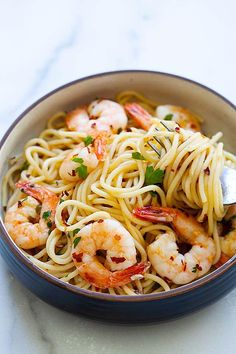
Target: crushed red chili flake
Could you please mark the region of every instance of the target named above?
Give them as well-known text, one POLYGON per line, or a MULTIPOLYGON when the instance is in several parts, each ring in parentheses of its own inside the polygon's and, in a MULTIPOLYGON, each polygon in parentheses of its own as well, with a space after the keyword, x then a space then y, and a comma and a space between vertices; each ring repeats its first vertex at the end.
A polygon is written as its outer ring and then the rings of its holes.
POLYGON ((30 184, 29 186, 30 188, 34 188, 35 187, 34 184, 30 184))
POLYGON ((122 257, 111 257, 111 259, 114 263, 118 264, 123 262, 127 259, 126 258, 122 257))
POLYGON ((204 173, 209 176, 210 174, 210 170, 208 166, 205 170, 204 168, 204 173))
POLYGON ((103 219, 100 219, 96 222, 101 223, 105 222, 104 221, 103 219))
POLYGON ((119 241, 121 238, 119 235, 115 235, 114 238, 119 241))
POLYGON ((202 267, 198 264, 196 264, 196 268, 200 271, 202 271, 202 267))
POLYGON ((22 202, 20 201, 18 201, 18 208, 22 207, 22 202))
POLYGON ((170 258, 171 261, 174 261, 174 257, 172 255, 170 258))
POLYGON ((91 126, 92 128, 96 128, 96 123, 94 122, 91 126))
POLYGON ((65 190, 64 193, 67 197, 69 195, 68 191, 65 190))
POLYGON ((180 127, 175 127, 175 131, 178 132, 180 131, 180 127))
POLYGON ((72 255, 72 256, 77 262, 81 262, 82 261, 83 253, 78 253, 74 252, 72 255))
POLYGON ((192 123, 191 123, 190 127, 193 129, 196 129, 196 124, 192 123))

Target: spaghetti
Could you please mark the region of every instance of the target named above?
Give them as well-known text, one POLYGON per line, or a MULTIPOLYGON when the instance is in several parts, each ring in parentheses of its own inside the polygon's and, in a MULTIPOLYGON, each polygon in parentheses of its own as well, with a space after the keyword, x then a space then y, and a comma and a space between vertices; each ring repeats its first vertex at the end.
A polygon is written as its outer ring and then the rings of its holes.
MULTIPOLYGON (((192 214, 198 222, 205 223, 209 237, 213 237, 216 250, 214 264, 219 260, 221 253, 220 241, 217 224, 225 216, 220 180, 220 176, 224 165, 236 166, 235 156, 223 150, 223 144, 217 141, 222 137, 220 132, 210 139, 199 132, 193 132, 180 128, 175 121, 167 120, 163 121, 154 116, 158 104, 133 91, 126 91, 117 95, 117 102, 124 106, 127 102, 137 102, 151 114, 151 128, 146 132, 130 119, 128 123, 128 129, 109 135, 107 142, 107 153, 104 161, 100 161, 97 166, 83 180, 69 182, 60 178, 59 171, 61 165, 71 151, 84 141, 87 136, 85 132, 70 131, 65 122, 66 113, 60 112, 49 119, 46 129, 37 137, 27 142, 23 154, 10 160, 10 166, 4 180, 3 189, 3 198, 8 210, 26 195, 14 185, 19 180, 29 180, 33 184, 38 184, 59 196, 60 200, 55 211, 55 228, 50 232, 45 245, 22 251, 25 256, 38 267, 63 281, 85 289, 119 295, 130 295, 145 294, 166 291, 177 286, 160 276, 152 266, 144 273, 142 279, 135 279, 124 285, 102 289, 97 288, 82 277, 72 258, 73 249, 78 239, 78 230, 91 223, 99 220, 114 219, 121 223, 133 238, 138 262, 148 262, 147 246, 164 233, 175 234, 171 227, 163 223, 155 223, 133 217, 134 207, 157 206, 178 208, 192 214), (164 171, 163 180, 159 183, 147 183, 147 168, 151 171, 164 171), (147 144, 151 142, 158 152, 160 156, 147 144)), ((101 259, 105 256, 100 254, 101 259)))

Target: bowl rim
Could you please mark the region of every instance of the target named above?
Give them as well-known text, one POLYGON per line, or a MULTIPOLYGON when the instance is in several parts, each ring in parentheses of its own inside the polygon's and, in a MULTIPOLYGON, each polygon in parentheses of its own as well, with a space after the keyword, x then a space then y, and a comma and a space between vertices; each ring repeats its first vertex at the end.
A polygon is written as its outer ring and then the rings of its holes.
MULTIPOLYGON (((196 280, 191 283, 183 285, 175 289, 172 289, 166 292, 162 292, 153 294, 135 295, 128 296, 126 295, 114 295, 95 292, 77 287, 71 284, 66 283, 44 271, 29 260, 12 240, 5 228, 2 218, 0 218, 0 227, 4 240, 9 247, 11 252, 28 268, 39 276, 53 285, 54 285, 77 295, 106 301, 121 302, 142 302, 147 301, 162 300, 170 298, 190 292, 209 283, 223 274, 236 264, 236 254, 223 265, 217 269, 201 278, 196 280)), ((150 74, 172 78, 187 82, 201 88, 202 89, 208 91, 222 100, 236 111, 236 106, 222 95, 207 86, 190 79, 177 75, 164 72, 149 70, 119 70, 115 71, 104 72, 83 77, 69 82, 54 89, 41 97, 28 107, 18 116, 6 131, 0 142, 0 151, 11 132, 24 117, 34 108, 49 97, 62 90, 79 83, 101 77, 123 74, 150 74)))

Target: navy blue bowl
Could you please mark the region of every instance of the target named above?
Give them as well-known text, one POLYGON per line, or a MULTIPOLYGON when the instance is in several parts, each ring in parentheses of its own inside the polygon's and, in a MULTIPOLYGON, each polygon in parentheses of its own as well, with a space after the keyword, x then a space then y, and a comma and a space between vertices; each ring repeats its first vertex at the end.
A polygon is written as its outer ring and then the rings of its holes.
MULTIPOLYGON (((236 286, 236 255, 215 271, 194 282, 166 292, 147 295, 133 296, 117 296, 91 292, 63 282, 43 271, 26 258, 10 238, 4 226, 3 219, 3 206, 1 202, 1 212, 2 216, 0 220, 1 235, 0 242, 0 252, 12 273, 21 282, 31 291, 46 302, 63 310, 88 316, 92 318, 123 323, 140 323, 167 320, 187 314, 206 306, 224 296, 236 286)), ((20 115, 9 129, 3 138, 0 145, 0 158, 1 184, 7 169, 7 161, 9 157, 21 151, 26 141, 30 138, 37 135, 44 127, 48 117, 59 110, 70 109, 79 104, 93 99, 98 96, 114 98, 115 94, 123 90, 131 89, 145 93, 149 97, 163 103, 171 103, 189 107, 193 111, 206 119, 205 131, 210 134, 220 130, 225 134, 227 145, 231 150, 236 148, 233 137, 236 126, 236 109, 231 103, 218 94, 204 86, 192 81, 173 75, 147 71, 119 71, 92 76, 72 82, 53 91, 36 102, 20 115), (227 120, 227 124, 223 124, 222 117, 227 120)))

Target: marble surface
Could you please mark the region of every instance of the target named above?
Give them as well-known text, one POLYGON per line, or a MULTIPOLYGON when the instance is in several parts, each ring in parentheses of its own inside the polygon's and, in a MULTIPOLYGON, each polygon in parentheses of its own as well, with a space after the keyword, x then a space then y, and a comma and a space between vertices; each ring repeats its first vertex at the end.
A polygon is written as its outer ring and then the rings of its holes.
MULTIPOLYGON (((96 0, 60 1, 0 0, 0 41, 1 45, 0 66, 0 131, 1 135, 20 112, 36 99, 50 90, 71 80, 98 72, 130 68, 158 70, 186 76, 209 86, 236 103, 236 75, 235 71, 236 53, 235 39, 236 27, 235 17, 236 5, 235 0, 166 0, 130 0, 108 1, 96 0)), ((65 313, 44 303, 21 286, 8 271, 2 259, 0 259, 0 300, 1 304, 0 329, 0 354, 19 353, 52 353, 165 353, 203 353, 212 354, 223 353, 232 354, 236 352, 236 291, 232 292, 218 303, 185 318, 165 324, 125 327, 95 322, 84 318, 65 313)))

